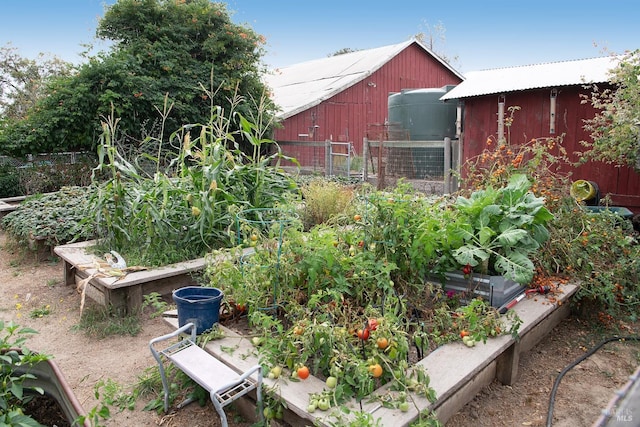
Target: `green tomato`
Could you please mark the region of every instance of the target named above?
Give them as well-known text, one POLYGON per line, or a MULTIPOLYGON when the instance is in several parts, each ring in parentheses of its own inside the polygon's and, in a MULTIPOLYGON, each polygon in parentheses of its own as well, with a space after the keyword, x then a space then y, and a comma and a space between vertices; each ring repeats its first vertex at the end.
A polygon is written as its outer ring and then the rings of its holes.
POLYGON ((326 380, 326 384, 328 388, 332 389, 336 387, 337 383, 337 378, 332 376, 329 376, 326 380))
POLYGON ((257 347, 258 345, 259 347, 262 343, 262 338, 260 337, 253 337, 251 340, 252 344, 257 347))
POLYGON ((329 409, 330 408, 330 404, 329 399, 325 398, 321 398, 318 402, 318 409, 325 411, 329 409))
POLYGON ((408 412, 409 408, 409 403, 405 401, 403 402, 401 402, 398 407, 403 412, 408 412))
POLYGON ((316 404, 312 403, 310 404, 309 404, 307 408, 307 412, 311 413, 315 412, 316 408, 317 408, 316 404))
POLYGON ((463 342, 468 346, 466 347, 471 347, 475 346, 475 341, 474 339, 470 339, 463 342))
POLYGON ((270 372, 270 376, 272 374, 275 379, 279 378, 282 372, 282 368, 280 366, 276 366, 272 368, 270 372))

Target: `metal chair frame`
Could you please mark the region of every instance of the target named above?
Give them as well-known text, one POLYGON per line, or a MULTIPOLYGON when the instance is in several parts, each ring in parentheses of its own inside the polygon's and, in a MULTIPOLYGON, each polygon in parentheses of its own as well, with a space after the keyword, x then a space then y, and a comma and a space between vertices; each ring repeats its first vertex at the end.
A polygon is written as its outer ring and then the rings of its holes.
MULTIPOLYGON (((150 350, 158 364, 164 391, 164 412, 168 412, 169 400, 169 386, 162 357, 163 356, 210 393, 211 400, 221 419, 222 427, 228 427, 226 415, 223 408, 255 388, 259 415, 262 419, 262 370, 259 364, 242 373, 238 373, 196 344, 196 326, 192 323, 188 323, 173 332, 153 339, 149 343, 150 350), (189 332, 189 336, 184 338, 160 351, 156 350, 156 344, 189 332), (253 374, 257 374, 257 379, 252 378, 253 374)), ((193 399, 188 399, 177 406, 180 408, 193 401, 193 399)))

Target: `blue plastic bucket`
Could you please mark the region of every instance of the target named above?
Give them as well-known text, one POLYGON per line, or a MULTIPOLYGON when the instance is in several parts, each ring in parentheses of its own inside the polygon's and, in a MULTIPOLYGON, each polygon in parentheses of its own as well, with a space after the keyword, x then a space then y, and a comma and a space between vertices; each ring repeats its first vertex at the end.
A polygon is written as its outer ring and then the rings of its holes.
POLYGON ((220 305, 222 299, 224 295, 222 291, 216 288, 191 286, 178 289, 172 292, 173 299, 177 306, 179 327, 183 326, 188 323, 193 323, 196 327, 196 333, 199 334, 209 329, 219 321, 220 305))

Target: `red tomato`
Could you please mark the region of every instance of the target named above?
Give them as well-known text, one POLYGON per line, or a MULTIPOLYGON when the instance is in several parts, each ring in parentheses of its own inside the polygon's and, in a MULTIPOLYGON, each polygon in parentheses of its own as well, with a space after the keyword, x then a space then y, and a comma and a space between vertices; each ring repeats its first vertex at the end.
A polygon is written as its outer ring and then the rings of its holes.
POLYGON ((358 329, 357 334, 358 338, 362 340, 368 340, 370 333, 369 329, 367 328, 363 329, 358 329))
POLYGON ((301 366, 301 367, 297 369, 297 373, 298 377, 299 378, 303 380, 308 378, 310 373, 308 368, 305 366, 301 366))
POLYGON ((471 274, 472 270, 472 269, 469 263, 463 267, 462 271, 464 275, 468 275, 471 274))

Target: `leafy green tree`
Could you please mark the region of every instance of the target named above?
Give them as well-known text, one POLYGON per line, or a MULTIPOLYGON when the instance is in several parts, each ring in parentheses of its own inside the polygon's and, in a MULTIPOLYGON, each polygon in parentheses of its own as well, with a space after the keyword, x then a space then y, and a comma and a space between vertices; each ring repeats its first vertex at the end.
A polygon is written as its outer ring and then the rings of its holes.
MULTIPOLYGON (((36 105, 27 118, 0 131, 0 148, 18 154, 49 151, 92 149, 101 131, 101 117, 108 116, 113 108, 120 119, 120 129, 128 144, 140 143, 148 135, 157 136, 163 128, 165 137, 184 124, 206 122, 213 106, 229 107, 229 99, 236 90, 248 98, 259 99, 265 89, 260 78, 264 39, 249 28, 232 23, 225 5, 204 0, 120 0, 108 7, 97 29, 97 37, 112 41, 110 51, 89 58, 73 76, 56 80, 49 89, 48 96, 36 105), (164 117, 160 114, 166 98, 172 107, 169 115, 164 117), (202 88, 214 89, 208 96, 202 88)), ((240 113, 249 118, 258 109, 249 102, 244 104, 240 113)))
POLYGON ((583 154, 582 161, 595 160, 631 167, 640 173, 640 49, 624 54, 618 65, 611 71, 610 86, 603 88, 594 85, 590 97, 585 100, 598 110, 596 114, 592 119, 586 120, 584 128, 590 133, 592 141, 581 141, 588 150, 583 154))
POLYGON ((52 78, 69 75, 73 66, 56 57, 50 57, 42 54, 35 60, 21 57, 17 49, 8 44, 0 48, 0 113, 4 120, 19 120, 24 118, 27 113, 46 93, 46 85, 52 78))

